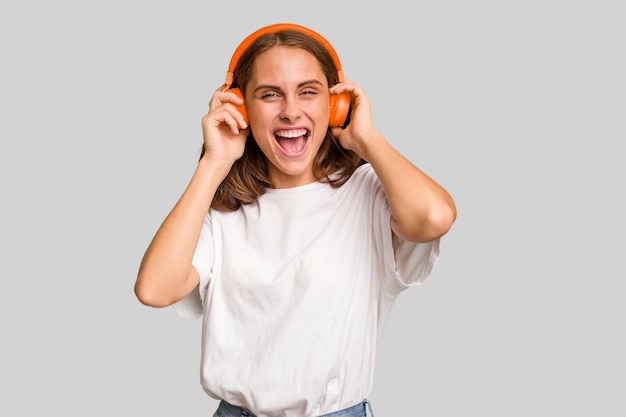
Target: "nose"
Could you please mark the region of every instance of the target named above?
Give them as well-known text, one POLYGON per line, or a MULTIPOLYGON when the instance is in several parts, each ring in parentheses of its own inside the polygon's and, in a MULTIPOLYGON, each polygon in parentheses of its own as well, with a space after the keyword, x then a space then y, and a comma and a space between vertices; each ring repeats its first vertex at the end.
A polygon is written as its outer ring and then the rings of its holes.
POLYGON ((289 122, 293 122, 299 119, 301 115, 301 111, 295 98, 285 96, 283 100, 280 114, 280 118, 289 122))

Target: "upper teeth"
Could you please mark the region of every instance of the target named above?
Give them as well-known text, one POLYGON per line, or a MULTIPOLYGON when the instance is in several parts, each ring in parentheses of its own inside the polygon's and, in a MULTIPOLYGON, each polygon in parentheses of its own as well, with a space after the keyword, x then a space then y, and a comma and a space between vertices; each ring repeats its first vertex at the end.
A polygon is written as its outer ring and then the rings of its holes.
POLYGON ((287 138, 293 138, 302 136, 306 134, 308 130, 304 129, 295 129, 293 130, 285 130, 277 131, 276 134, 277 136, 287 138))

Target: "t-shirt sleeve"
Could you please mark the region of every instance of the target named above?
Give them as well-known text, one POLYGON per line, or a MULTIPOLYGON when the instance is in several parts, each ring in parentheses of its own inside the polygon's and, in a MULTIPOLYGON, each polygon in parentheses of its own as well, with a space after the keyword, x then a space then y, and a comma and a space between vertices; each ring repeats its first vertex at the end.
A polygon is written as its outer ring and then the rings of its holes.
POLYGON ((397 274, 397 279, 402 286, 408 287, 424 283, 431 275, 439 257, 440 237, 430 242, 420 243, 409 242, 401 239, 394 234, 392 238, 395 258, 395 262, 397 274))
POLYGON ((196 270, 200 277, 200 283, 189 295, 172 305, 175 311, 181 316, 185 318, 192 319, 198 318, 202 315, 203 307, 202 291, 206 286, 209 280, 213 258, 213 240, 210 215, 208 214, 205 219, 201 233, 192 260, 192 265, 196 270))
POLYGON ((390 279, 387 287, 388 295, 393 296, 410 287, 422 284, 429 279, 439 258, 440 237, 430 242, 418 243, 403 240, 393 233, 391 229, 391 211, 386 201, 380 211, 381 217, 380 222, 381 228, 380 232, 383 240, 384 256, 388 278, 390 279))
POLYGON ((424 283, 431 276, 439 257, 440 238, 429 242, 419 243, 404 241, 392 232, 391 225, 391 208, 380 183, 377 183, 374 206, 378 217, 378 230, 376 234, 376 239, 382 242, 383 254, 388 283, 387 290, 389 295, 393 296, 410 287, 424 283))

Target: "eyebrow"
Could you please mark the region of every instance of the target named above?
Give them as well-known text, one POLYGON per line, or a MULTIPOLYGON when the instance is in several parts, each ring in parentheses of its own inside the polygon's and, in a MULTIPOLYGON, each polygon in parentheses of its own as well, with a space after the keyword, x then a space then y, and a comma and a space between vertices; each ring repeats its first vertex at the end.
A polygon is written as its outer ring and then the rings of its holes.
MULTIPOLYGON (((298 84, 297 87, 300 88, 310 84, 316 84, 320 86, 324 86, 323 85, 319 80, 313 79, 311 80, 304 81, 298 84)), ((263 84, 258 86, 253 90, 256 91, 263 89, 270 89, 281 90, 281 88, 277 86, 267 84, 263 84)))

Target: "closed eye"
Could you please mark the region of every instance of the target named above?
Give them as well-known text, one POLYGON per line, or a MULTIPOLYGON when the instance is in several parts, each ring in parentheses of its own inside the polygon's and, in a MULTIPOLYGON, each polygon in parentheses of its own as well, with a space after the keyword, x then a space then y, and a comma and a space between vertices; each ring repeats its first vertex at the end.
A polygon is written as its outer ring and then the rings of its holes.
POLYGON ((269 91, 261 94, 261 99, 266 100, 271 100, 279 97, 281 96, 277 93, 273 91, 269 91))

